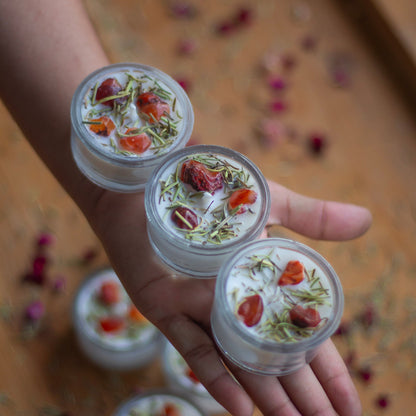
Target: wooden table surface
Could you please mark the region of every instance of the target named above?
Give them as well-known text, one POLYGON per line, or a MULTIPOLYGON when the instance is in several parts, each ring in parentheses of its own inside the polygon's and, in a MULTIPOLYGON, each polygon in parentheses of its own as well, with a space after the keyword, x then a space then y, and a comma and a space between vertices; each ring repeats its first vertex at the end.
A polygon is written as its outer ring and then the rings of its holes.
MULTIPOLYGON (((251 22, 244 20, 232 31, 217 29, 222 22, 231 22, 241 9, 241 1, 183 1, 87 0, 88 11, 113 62, 134 61, 158 67, 184 83, 188 90, 196 115, 193 142, 225 145, 243 152, 261 168, 266 176, 298 192, 317 197, 365 205, 373 212, 374 224, 365 236, 350 242, 329 242, 311 241, 282 228, 273 228, 272 234, 296 239, 308 244, 326 257, 338 272, 345 290, 344 333, 333 338, 349 366, 363 403, 365 415, 410 415, 416 412, 416 130, 414 109, 409 108, 369 43, 335 2, 330 0, 302 1, 289 0, 249 2, 251 22), (323 145, 320 152, 311 152, 311 137, 318 137, 323 145)), ((164 385, 158 361, 141 371, 120 374, 101 370, 88 362, 78 350, 74 340, 70 316, 73 296, 84 275, 108 263, 100 245, 77 208, 27 144, 5 109, 0 107, 0 178, 0 416, 111 415, 116 405, 134 392, 164 385), (54 236, 53 243, 44 248, 49 259, 47 281, 39 287, 22 281, 37 254, 37 239, 44 231, 54 236), (35 300, 41 300, 46 314, 35 326, 28 326, 23 319, 25 308, 35 300)))

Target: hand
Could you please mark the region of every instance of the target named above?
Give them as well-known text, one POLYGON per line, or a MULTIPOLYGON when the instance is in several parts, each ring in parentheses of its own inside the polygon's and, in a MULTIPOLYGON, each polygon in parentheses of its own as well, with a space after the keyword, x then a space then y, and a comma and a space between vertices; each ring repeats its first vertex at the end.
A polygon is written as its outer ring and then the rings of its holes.
MULTIPOLYGON (((241 416, 252 415, 254 403, 264 415, 361 415, 361 408, 359 398, 343 361, 330 340, 323 344, 314 360, 307 366, 292 374, 279 378, 253 375, 229 364, 231 371, 240 384, 236 383, 224 367, 219 354, 211 337, 210 326, 210 315, 216 279, 194 279, 177 276, 160 264, 154 255, 147 238, 142 194, 122 195, 102 191, 94 213, 89 219, 101 240, 116 271, 136 305, 147 318, 161 330, 184 357, 197 376, 210 392, 231 414, 241 416)), ((366 209, 352 205, 317 200, 296 194, 273 182, 269 182, 272 198, 272 206, 269 224, 279 224, 309 237, 330 240, 345 240, 357 237, 367 230, 371 222, 371 216, 366 209)))

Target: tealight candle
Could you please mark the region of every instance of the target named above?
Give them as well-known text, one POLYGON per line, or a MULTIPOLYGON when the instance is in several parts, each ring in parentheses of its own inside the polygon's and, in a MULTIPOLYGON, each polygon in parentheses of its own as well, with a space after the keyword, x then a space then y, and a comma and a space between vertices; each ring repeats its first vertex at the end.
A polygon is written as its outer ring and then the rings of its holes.
POLYGON ((80 348, 91 361, 103 368, 115 370, 129 370, 136 369, 148 364, 160 354, 163 343, 163 337, 156 327, 144 318, 132 303, 115 273, 112 269, 103 269, 94 273, 83 282, 78 291, 73 304, 73 323, 80 348))
POLYGON ((156 390, 132 397, 120 405, 113 414, 113 416, 134 416, 138 415, 167 416, 204 416, 205 414, 193 403, 189 400, 167 389, 159 389, 161 390, 156 390))
POLYGON ((266 180, 258 168, 248 159, 240 153, 220 146, 198 145, 179 150, 173 154, 155 169, 147 185, 145 195, 145 205, 148 222, 148 233, 150 241, 155 251, 166 264, 175 270, 188 275, 202 278, 215 276, 224 260, 244 242, 256 239, 262 232, 266 224, 270 209, 270 193, 266 180))
POLYGON ((162 355, 162 366, 165 378, 168 385, 173 391, 176 391, 191 399, 202 409, 208 414, 223 413, 227 411, 208 393, 205 387, 201 384, 183 358, 170 342, 166 341, 162 355))
POLYGON ((220 349, 228 359, 245 370, 259 374, 279 376, 294 372, 312 360, 321 344, 332 335, 339 325, 343 309, 343 294, 340 282, 334 270, 322 256, 307 246, 291 240, 271 238, 245 244, 224 264, 218 275, 211 318, 212 331, 217 344, 220 349))
POLYGON ((118 192, 133 192, 143 190, 148 178, 155 167, 171 152, 185 146, 190 137, 193 128, 194 118, 192 106, 187 95, 181 86, 167 74, 153 67, 132 63, 122 63, 104 67, 92 73, 83 80, 75 92, 71 106, 71 147, 76 164, 86 177, 101 187, 118 192))

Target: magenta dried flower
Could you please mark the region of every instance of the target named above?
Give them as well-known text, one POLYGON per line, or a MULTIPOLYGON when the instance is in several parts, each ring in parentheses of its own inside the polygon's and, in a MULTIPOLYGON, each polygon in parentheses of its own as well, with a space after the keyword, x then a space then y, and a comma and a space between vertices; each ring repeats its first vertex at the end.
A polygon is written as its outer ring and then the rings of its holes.
POLYGON ((37 245, 40 247, 49 246, 54 243, 54 239, 55 240, 53 235, 49 233, 41 233, 37 238, 37 245))
POLYGON ((327 141, 326 137, 320 134, 311 134, 308 138, 308 145, 310 150, 313 154, 318 155, 322 154, 322 153, 327 146, 327 141))
POLYGON ((63 276, 57 276, 52 283, 52 288, 54 292, 59 293, 63 292, 65 290, 66 286, 66 278, 63 276))
POLYGON ((287 85, 284 79, 278 76, 271 76, 268 81, 269 86, 274 90, 279 91, 281 91, 285 89, 287 85))
POLYGON ((236 13, 234 20, 235 25, 239 26, 241 25, 246 26, 251 24, 253 20, 254 13, 253 13, 252 9, 246 8, 240 8, 236 13))
POLYGON ((191 89, 191 85, 190 81, 186 78, 176 78, 176 80, 181 87, 188 93, 189 93, 191 89))
POLYGON ((292 70, 296 66, 297 62, 295 57, 292 54, 286 53, 280 57, 281 65, 284 70, 288 71, 292 70))
POLYGON ((191 18, 195 17, 197 13, 195 8, 190 4, 186 2, 177 1, 172 4, 170 10, 174 17, 181 18, 191 18))
POLYGON ((38 255, 33 259, 32 266, 32 273, 37 276, 43 274, 48 261, 45 255, 38 255))
POLYGON ((216 32, 220 35, 230 35, 235 30, 235 26, 232 22, 226 21, 219 23, 216 28, 216 32))
POLYGON ((177 49, 179 54, 188 56, 193 54, 196 51, 197 47, 196 42, 191 39, 184 39, 179 41, 177 49))
POLYGON ((334 334, 334 335, 341 336, 346 336, 350 334, 351 328, 351 324, 348 322, 345 321, 341 322, 334 334))
POLYGON ((370 383, 372 379, 373 375, 372 369, 368 365, 358 369, 357 373, 361 380, 367 383, 370 383))
POLYGON ((98 253, 96 249, 94 248, 88 248, 82 255, 82 256, 81 260, 82 264, 87 265, 91 263, 95 260, 98 255, 98 253))
POLYGON ((45 312, 44 306, 42 302, 38 300, 35 300, 26 307, 25 312, 25 318, 31 322, 35 322, 41 319, 43 316, 45 312))
POLYGON ((262 143, 266 147, 270 148, 276 146, 281 141, 283 137, 285 132, 285 128, 283 124, 279 120, 271 119, 263 119, 259 124, 258 129, 262 143))
POLYGON ((306 35, 301 39, 300 44, 302 49, 309 52, 316 50, 318 41, 317 42, 317 38, 315 36, 308 34, 310 35, 306 35))
POLYGON ((377 319, 377 313, 374 304, 370 302, 370 303, 366 304, 364 308, 364 309, 359 317, 359 320, 363 326, 367 329, 370 328, 376 323, 377 319))
POLYGON ((389 407, 390 405, 390 399, 388 395, 386 394, 381 394, 376 398, 376 402, 377 407, 381 409, 385 409, 389 407))
POLYGON ((275 100, 271 102, 270 107, 271 111, 275 113, 281 113, 287 110, 287 105, 284 101, 280 100, 275 100))

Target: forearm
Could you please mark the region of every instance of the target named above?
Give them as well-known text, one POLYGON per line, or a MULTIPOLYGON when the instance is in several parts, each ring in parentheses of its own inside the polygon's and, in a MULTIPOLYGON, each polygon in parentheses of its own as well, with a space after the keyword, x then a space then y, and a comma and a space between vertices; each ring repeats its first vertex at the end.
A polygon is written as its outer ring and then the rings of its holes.
POLYGON ((100 67, 108 64, 108 60, 96 35, 80 0, 63 1, 57 0, 42 0, 18 1, 0 0, 0 50, 1 54, 0 75, 0 94, 2 99, 29 142, 62 185, 85 213, 91 210, 99 190, 84 178, 73 161, 70 149, 70 103, 76 87, 87 74, 100 67))

